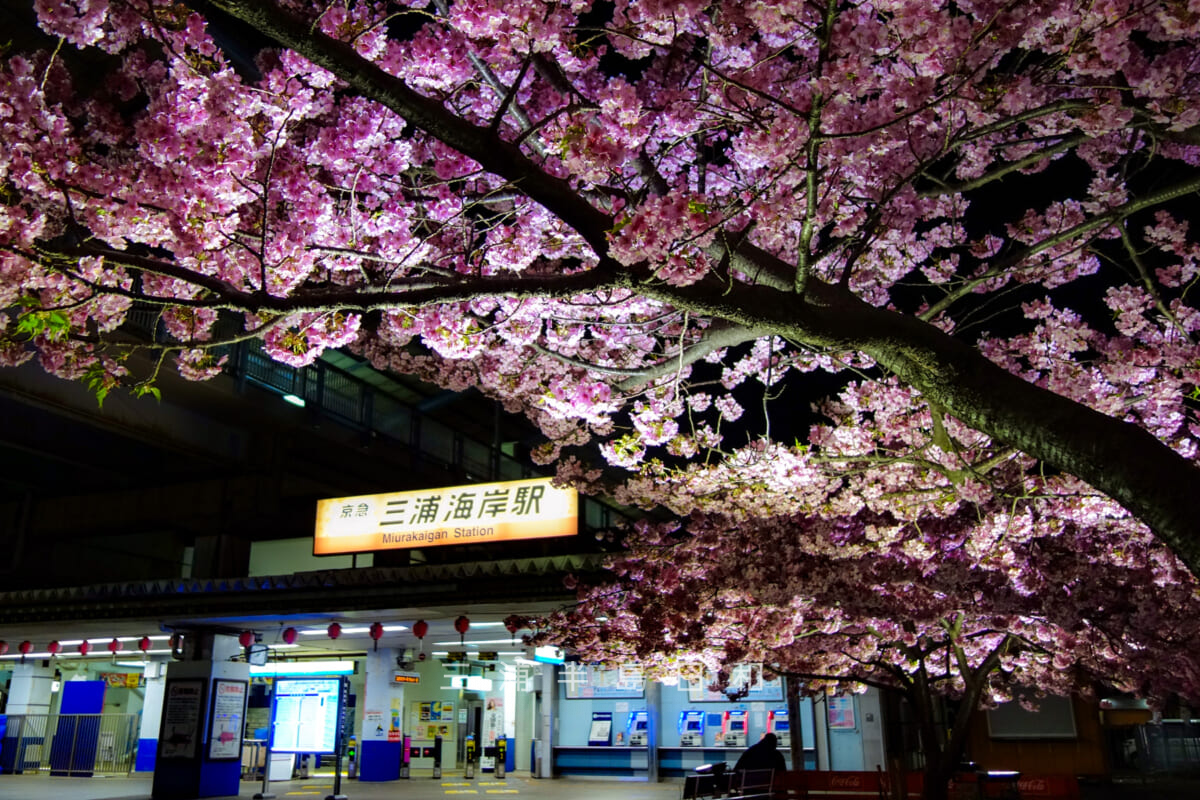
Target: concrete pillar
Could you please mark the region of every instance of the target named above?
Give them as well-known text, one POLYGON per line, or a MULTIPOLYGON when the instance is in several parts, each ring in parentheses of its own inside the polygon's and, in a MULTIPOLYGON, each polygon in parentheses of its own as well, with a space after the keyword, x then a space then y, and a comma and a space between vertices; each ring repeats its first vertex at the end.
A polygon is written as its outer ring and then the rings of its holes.
POLYGON ((159 732, 160 728, 165 685, 166 661, 156 659, 147 663, 145 667, 145 682, 140 729, 134 771, 139 772, 152 772, 155 766, 159 732))
POLYGON ((359 743, 359 780, 366 782, 399 780, 401 766, 404 687, 393 679, 397 666, 398 650, 391 648, 381 648, 367 653, 365 661, 365 678, 360 718, 362 734, 359 743))
POLYGON ((29 770, 37 770, 46 753, 42 749, 49 746, 49 738, 52 732, 47 729, 51 702, 51 687, 54 671, 49 662, 38 659, 13 664, 6 714, 8 718, 3 740, 0 744, 0 771, 19 773, 29 770))
POLYGON ((540 778, 553 778, 553 748, 556 736, 557 700, 557 667, 550 664, 543 664, 541 682, 541 711, 538 729, 538 738, 540 742, 540 767, 535 775, 540 778))
POLYGON ((647 767, 648 779, 649 783, 657 783, 659 779, 658 749, 663 738, 661 707, 662 699, 662 686, 658 681, 646 679, 645 684, 645 695, 648 721, 647 752, 648 763, 647 767))
POLYGON ((816 752, 815 757, 817 770, 832 770, 830 754, 828 719, 828 694, 822 694, 814 699, 812 704, 814 723, 814 729, 816 741, 816 752))
POLYGON ((235 756, 231 758, 212 758, 213 743, 210 738, 214 728, 213 695, 221 682, 245 682, 240 720, 235 735, 241 738, 249 680, 249 665, 244 661, 230 661, 243 651, 234 636, 199 631, 185 633, 185 660, 171 663, 167 668, 152 791, 152 800, 195 800, 199 798, 237 796, 240 790, 240 760, 235 756))
POLYGON ((6 715, 17 715, 50 714, 51 688, 54 672, 48 661, 38 660, 31 660, 23 663, 16 663, 12 665, 13 670, 11 680, 6 715))
POLYGON ((862 732, 863 770, 874 771, 881 768, 886 769, 887 763, 885 752, 883 713, 880 690, 871 686, 864 694, 858 696, 859 727, 862 732))

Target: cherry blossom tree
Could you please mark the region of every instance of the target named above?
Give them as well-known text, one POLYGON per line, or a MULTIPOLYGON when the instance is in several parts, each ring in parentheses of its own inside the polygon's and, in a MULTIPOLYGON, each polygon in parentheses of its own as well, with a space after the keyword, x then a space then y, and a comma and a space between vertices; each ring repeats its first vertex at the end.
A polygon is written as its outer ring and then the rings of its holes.
MULTIPOLYGON (((1122 521, 1081 529, 1045 513, 1048 500, 1036 500, 1015 506, 961 509, 953 515, 928 518, 918 525, 866 512, 834 520, 798 515, 748 521, 717 515, 695 515, 686 523, 642 523, 604 581, 579 588, 579 603, 538 623, 535 641, 560 643, 587 660, 616 664, 638 662, 659 679, 715 677, 724 689, 742 686, 735 671, 748 666, 780 675, 809 695, 877 687, 902 694, 918 723, 925 770, 925 798, 941 798, 964 753, 970 718, 979 709, 1015 699, 1027 704, 1046 694, 1092 696, 1101 685, 1161 702, 1173 693, 1200 697, 1200 584, 1161 552, 1162 545, 1148 535, 1131 537, 1122 521), (952 698, 952 713, 941 723, 940 699, 952 698)), ((798 738, 793 739, 793 764, 803 763, 798 738)))
POLYGON ((21 38, 0 70, 0 362, 11 366, 35 357, 52 374, 89 381, 99 395, 120 388, 149 394, 163 365, 200 380, 221 370, 224 344, 257 338, 275 359, 302 367, 330 348, 353 347, 379 365, 458 387, 474 386, 530 417, 548 437, 538 455, 568 479, 631 503, 754 517, 804 513, 831 520, 878 513, 909 521, 1039 497, 1052 498, 1065 526, 1116 526, 1136 538, 1149 529, 1194 571, 1200 564, 1192 498, 1198 495, 1196 395, 1200 388, 1194 295, 1198 248, 1186 216, 1200 186, 1199 11, 1195 0, 784 0, 768 3, 680 0, 417 0, 334 2, 299 0, 34 0, 42 39, 21 38), (814 402, 808 387, 832 388, 813 431, 779 435, 814 402), (134 337, 129 314, 151 314, 166 338, 134 337))

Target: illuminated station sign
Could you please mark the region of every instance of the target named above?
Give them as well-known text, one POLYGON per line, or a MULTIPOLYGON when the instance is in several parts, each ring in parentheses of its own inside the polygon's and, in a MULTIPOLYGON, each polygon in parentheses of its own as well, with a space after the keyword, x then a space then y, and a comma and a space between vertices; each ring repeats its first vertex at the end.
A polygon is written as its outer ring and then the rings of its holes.
POLYGON ((568 536, 577 534, 578 498, 576 490, 553 487, 549 478, 534 479, 322 500, 318 502, 314 555, 324 555, 568 536))

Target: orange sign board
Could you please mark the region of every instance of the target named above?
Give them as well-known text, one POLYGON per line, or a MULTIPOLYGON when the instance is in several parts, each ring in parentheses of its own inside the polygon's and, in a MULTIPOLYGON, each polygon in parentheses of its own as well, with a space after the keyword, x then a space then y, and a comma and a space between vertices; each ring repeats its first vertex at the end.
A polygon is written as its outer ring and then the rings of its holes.
POLYGON ((318 501, 314 555, 324 555, 567 536, 577 534, 578 498, 576 490, 553 487, 549 478, 525 480, 330 499, 318 501))

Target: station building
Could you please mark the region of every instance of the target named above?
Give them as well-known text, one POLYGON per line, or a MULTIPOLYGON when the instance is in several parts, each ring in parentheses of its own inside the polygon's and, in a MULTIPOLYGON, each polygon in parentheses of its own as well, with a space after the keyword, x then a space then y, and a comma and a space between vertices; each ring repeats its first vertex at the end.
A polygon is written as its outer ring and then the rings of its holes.
MULTIPOLYGON (((332 352, 307 369, 282 366, 248 343, 230 350, 226 372, 203 384, 163 375, 161 402, 110 394, 101 407, 83 385, 51 378, 32 365, 0 372, 0 701, 0 793, 7 773, 76 776, 151 772, 155 799, 238 795, 243 780, 287 778, 317 757, 266 749, 273 712, 278 732, 281 698, 309 677, 345 682, 338 750, 362 781, 383 782, 462 772, 471 764, 537 776, 656 781, 681 777, 702 763, 729 761, 768 730, 798 739, 805 768, 866 773, 889 767, 888 747, 914 750, 901 708, 877 693, 803 701, 789 718, 782 681, 761 680, 736 703, 696 685, 645 681, 635 663, 607 670, 527 649, 506 618, 543 614, 572 601, 563 577, 597 575, 612 544, 604 534, 627 518, 627 510, 581 496, 566 535, 545 534, 544 522, 528 515, 503 537, 493 530, 500 496, 522 513, 548 497, 528 453, 538 440, 527 424, 476 393, 452 393, 379 371, 347 354, 332 352), (373 542, 356 525, 375 512, 399 523, 373 542), (317 542, 321 526, 339 532, 333 546, 317 542), (424 527, 409 524, 437 502, 424 527)), ((1067 702, 1035 723, 980 717, 971 750, 1003 759, 1032 752, 1072 774, 1104 773, 1111 762, 1095 709, 1067 702), (993 736, 992 724, 1014 726, 1014 737, 993 736), (1050 738, 1058 749, 1027 745, 1050 738)), ((1128 709, 1126 725, 1142 721, 1142 709, 1128 709)))
POLYGON ((101 407, 83 385, 50 378, 33 365, 0 372, 0 519, 5 533, 0 565, 0 687, 5 691, 0 773, 86 775, 154 771, 155 798, 236 795, 239 779, 297 769, 302 758, 265 750, 276 683, 295 674, 346 675, 344 756, 352 744, 360 781, 387 781, 433 773, 435 741, 440 740, 440 770, 462 771, 471 741, 484 769, 496 768, 496 741, 504 741, 503 767, 544 777, 565 775, 653 781, 680 775, 706 760, 730 759, 769 728, 800 734, 808 767, 869 769, 883 758, 878 697, 838 699, 841 726, 806 700, 801 718, 789 726, 780 683, 765 684, 737 704, 693 686, 646 683, 635 664, 612 670, 536 657, 504 623, 507 616, 542 614, 571 601, 563 576, 595 574, 612 545, 601 534, 625 518, 624 509, 579 497, 571 534, 494 539, 487 515, 451 512, 472 489, 476 510, 486 501, 481 491, 525 493, 541 473, 527 456, 537 437, 527 424, 476 393, 457 394, 379 372, 345 353, 330 353, 309 368, 296 369, 271 361, 253 344, 232 349, 225 373, 203 384, 163 375, 161 401, 110 394, 101 407), (432 496, 442 502, 441 536, 399 525, 385 546, 318 556, 315 535, 320 504, 331 526, 353 524, 367 497, 409 511, 432 496))

